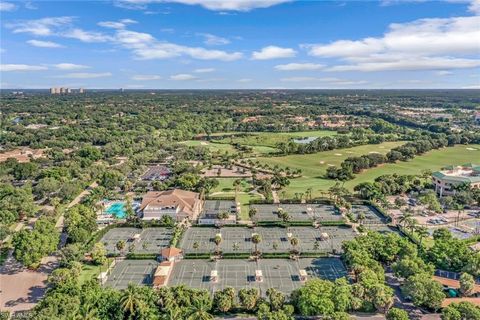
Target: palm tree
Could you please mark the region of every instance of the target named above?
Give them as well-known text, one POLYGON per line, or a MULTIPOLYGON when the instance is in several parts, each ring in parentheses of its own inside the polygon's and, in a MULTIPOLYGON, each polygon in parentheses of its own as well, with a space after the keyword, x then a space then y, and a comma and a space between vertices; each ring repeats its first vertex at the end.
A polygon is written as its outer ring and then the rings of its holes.
POLYGON ((123 251, 125 248, 126 244, 124 240, 121 240, 117 242, 116 245, 117 250, 119 250, 122 254, 123 252, 123 251))
POLYGON ((360 212, 357 217, 357 221, 358 220, 360 225, 362 225, 364 220, 366 219, 366 216, 364 212, 360 212))
POLYGON ((217 254, 221 251, 219 251, 219 246, 222 241, 222 238, 220 234, 217 234, 214 239, 214 243, 216 244, 216 252, 217 254))
POLYGON ((78 309, 74 318, 76 320, 96 320, 98 319, 97 315, 97 311, 96 309, 92 307, 92 305, 86 302, 84 302, 84 303, 80 305, 79 309, 78 309))
POLYGON ((238 197, 238 193, 240 189, 241 184, 241 180, 239 179, 237 179, 233 181, 233 185, 235 188, 235 199, 239 198, 238 197))
POLYGON ((298 252, 296 248, 298 246, 299 242, 298 238, 294 237, 293 236, 290 240, 290 244, 292 245, 292 251, 294 252, 298 252))
POLYGON ((211 308, 211 306, 202 299, 195 299, 192 301, 192 305, 188 310, 188 315, 187 320, 213 320, 214 318, 209 312, 211 308))
POLYGON ((406 223, 406 227, 410 229, 410 232, 413 232, 417 224, 417 221, 412 217, 411 217, 407 219, 406 223))
POLYGON ((256 233, 252 235, 252 242, 254 243, 255 247, 255 254, 258 254, 258 250, 257 250, 258 248, 257 247, 258 245, 262 240, 261 236, 257 233, 256 233))
POLYGON ((419 238, 419 242, 420 248, 422 245, 422 240, 430 235, 429 231, 428 233, 428 228, 427 228, 423 226, 417 226, 416 229, 417 234, 419 238))
POLYGON ((310 188, 307 188, 306 192, 308 199, 308 200, 312 200, 312 187, 308 187, 310 188))
POLYGON ((411 219, 412 215, 410 212, 403 212, 401 216, 399 217, 398 218, 398 223, 404 227, 405 227, 408 220, 411 219))
POLYGON ((128 319, 135 318, 135 315, 142 312, 145 306, 145 304, 141 297, 141 296, 137 289, 133 284, 129 284, 127 288, 123 291, 120 299, 120 303, 124 313, 128 314, 128 319))
POLYGON ((197 255, 198 252, 199 244, 196 240, 193 244, 193 248, 195 251, 197 255))
POLYGON ((254 218, 258 212, 259 211, 255 208, 250 208, 248 213, 249 217, 253 222, 254 220, 254 218))
POLYGON ((165 309, 165 313, 162 315, 161 319, 164 320, 177 320, 182 318, 182 311, 179 307, 175 306, 173 306, 165 309))

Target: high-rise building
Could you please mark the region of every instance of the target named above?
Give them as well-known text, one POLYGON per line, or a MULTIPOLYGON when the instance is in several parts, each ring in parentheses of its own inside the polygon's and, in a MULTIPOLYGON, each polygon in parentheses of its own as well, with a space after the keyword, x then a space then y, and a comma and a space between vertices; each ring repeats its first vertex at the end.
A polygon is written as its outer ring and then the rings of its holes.
POLYGON ((85 93, 85 92, 84 88, 80 88, 79 91, 79 93, 85 93))
POLYGON ((56 92, 56 88, 52 87, 51 89, 50 87, 50 94, 55 94, 56 92))
POLYGON ((72 92, 71 89, 72 88, 68 88, 66 89, 68 94, 70 94, 72 92))
POLYGON ((63 94, 67 93, 66 92, 66 88, 62 87, 60 89, 60 93, 63 94))

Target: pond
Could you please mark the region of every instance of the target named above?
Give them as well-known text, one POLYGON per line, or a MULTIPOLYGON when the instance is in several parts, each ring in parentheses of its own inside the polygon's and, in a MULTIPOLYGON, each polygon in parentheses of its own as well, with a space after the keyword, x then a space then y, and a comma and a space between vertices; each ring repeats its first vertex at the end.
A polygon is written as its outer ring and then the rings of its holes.
POLYGON ((307 144, 316 140, 319 137, 301 137, 303 138, 293 139, 293 142, 300 144, 307 144))

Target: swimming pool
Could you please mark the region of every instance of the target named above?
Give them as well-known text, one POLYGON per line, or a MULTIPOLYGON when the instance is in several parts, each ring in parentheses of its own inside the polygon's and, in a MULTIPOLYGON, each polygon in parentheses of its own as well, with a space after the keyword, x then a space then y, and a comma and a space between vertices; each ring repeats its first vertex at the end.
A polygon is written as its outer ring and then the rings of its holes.
POLYGON ((116 218, 123 219, 126 217, 125 203, 123 202, 114 202, 106 209, 105 213, 108 214, 114 215, 116 218))

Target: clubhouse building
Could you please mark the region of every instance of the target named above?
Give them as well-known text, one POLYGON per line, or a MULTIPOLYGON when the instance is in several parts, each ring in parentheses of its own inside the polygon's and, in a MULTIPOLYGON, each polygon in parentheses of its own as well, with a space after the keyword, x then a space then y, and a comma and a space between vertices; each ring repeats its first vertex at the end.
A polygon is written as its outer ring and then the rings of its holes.
POLYGON ((471 163, 458 166, 449 166, 444 168, 440 171, 434 172, 432 175, 432 180, 435 186, 435 190, 440 197, 447 196, 455 194, 455 187, 461 184, 465 183, 469 184, 471 188, 480 188, 480 165, 472 164, 471 163))
POLYGON ((140 208, 140 210, 143 214, 142 220, 158 220, 165 215, 171 216, 176 221, 181 221, 185 219, 192 220, 196 220, 202 210, 203 204, 200 198, 200 194, 194 192, 177 189, 161 191, 158 192, 152 191, 147 193, 143 198, 140 208))

